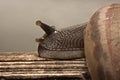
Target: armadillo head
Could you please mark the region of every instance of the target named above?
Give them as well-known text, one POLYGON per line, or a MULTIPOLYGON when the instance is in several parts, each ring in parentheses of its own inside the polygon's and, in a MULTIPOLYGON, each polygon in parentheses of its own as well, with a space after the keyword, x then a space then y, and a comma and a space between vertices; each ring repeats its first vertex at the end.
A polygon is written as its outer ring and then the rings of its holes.
POLYGON ((77 58, 81 56, 79 54, 83 53, 84 44, 83 39, 83 33, 86 26, 86 24, 79 25, 73 26, 69 28, 64 29, 59 31, 56 30, 50 26, 46 25, 48 24, 43 23, 40 21, 36 21, 36 25, 40 26, 45 32, 46 33, 42 38, 38 39, 39 43, 40 41, 38 49, 39 56, 48 58, 59 59, 66 59, 77 58))

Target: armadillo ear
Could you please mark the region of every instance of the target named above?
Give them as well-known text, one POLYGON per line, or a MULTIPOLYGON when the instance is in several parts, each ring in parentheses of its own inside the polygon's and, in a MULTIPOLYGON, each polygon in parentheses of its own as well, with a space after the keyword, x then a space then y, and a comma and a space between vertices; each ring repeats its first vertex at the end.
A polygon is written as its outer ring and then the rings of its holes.
POLYGON ((40 26, 45 32, 48 36, 49 35, 53 33, 55 30, 56 32, 55 28, 52 27, 38 20, 37 22, 36 20, 36 25, 40 26))

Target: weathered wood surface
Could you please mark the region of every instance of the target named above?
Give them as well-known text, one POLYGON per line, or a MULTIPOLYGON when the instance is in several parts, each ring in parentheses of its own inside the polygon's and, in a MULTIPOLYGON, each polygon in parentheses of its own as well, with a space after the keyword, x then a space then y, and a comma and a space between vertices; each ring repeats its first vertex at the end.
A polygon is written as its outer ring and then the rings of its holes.
POLYGON ((9 52, 7 53, 1 52, 0 55, 0 77, 3 78, 3 77, 8 78, 16 78, 14 79, 18 78, 19 80, 19 78, 23 79, 28 78, 38 78, 55 77, 76 77, 81 78, 83 77, 82 73, 83 74, 87 72, 87 68, 85 64, 85 59, 68 60, 54 60, 42 58, 38 57, 36 52, 30 52, 32 53, 28 52, 29 53, 25 52, 18 53, 14 52, 14 53, 9 52))
POLYGON ((88 65, 88 67, 92 77, 92 80, 120 80, 120 4, 113 4, 108 6, 107 6, 100 9, 93 15, 88 24, 86 29, 85 40, 85 50, 86 58, 88 65))

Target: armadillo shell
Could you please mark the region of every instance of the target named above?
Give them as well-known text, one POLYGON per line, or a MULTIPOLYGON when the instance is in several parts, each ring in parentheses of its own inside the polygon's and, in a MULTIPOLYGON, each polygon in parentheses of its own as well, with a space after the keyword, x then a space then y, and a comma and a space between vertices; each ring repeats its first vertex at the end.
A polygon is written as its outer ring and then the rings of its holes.
POLYGON ((58 31, 55 33, 53 33, 44 39, 43 43, 39 44, 38 50, 39 56, 47 58, 60 59, 68 59, 79 58, 84 57, 83 54, 84 54, 83 51, 84 46, 83 35, 84 30, 86 26, 86 24, 81 25, 73 26, 72 27, 64 29, 60 31, 58 31))
POLYGON ((120 80, 120 4, 113 4, 108 6, 107 6, 100 9, 93 15, 88 24, 85 33, 85 54, 87 61, 89 70, 92 77, 92 80, 120 80))

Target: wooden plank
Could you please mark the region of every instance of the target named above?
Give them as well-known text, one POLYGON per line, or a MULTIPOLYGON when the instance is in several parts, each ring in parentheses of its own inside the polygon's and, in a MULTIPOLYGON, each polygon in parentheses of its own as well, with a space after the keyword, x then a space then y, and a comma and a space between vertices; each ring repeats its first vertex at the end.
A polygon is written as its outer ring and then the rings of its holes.
MULTIPOLYGON (((38 53, 36 52, 0 52, 0 61, 20 61, 18 60, 23 61, 23 60, 27 61, 31 61, 44 60, 53 60, 51 59, 47 59, 38 57, 38 53)), ((84 57, 83 59, 75 59, 77 60, 81 60, 85 61, 84 57)))
POLYGON ((1 62, 0 64, 0 68, 22 68, 20 67, 29 68, 48 68, 46 67, 53 68, 75 68, 73 67, 77 68, 81 67, 85 67, 85 65, 83 64, 72 64, 74 63, 70 64, 65 64, 67 63, 59 64, 54 63, 56 64, 41 64, 34 62, 36 63, 32 62, 33 63, 26 62, 22 62, 22 65, 21 62, 17 62, 16 64, 13 62, 1 62), (7 64, 6 65, 6 63, 7 63, 7 64), (56 65, 57 65, 57 66, 56 67, 56 65), (72 65, 72 66, 71 67, 71 65, 72 65))
POLYGON ((55 60, 42 58, 38 57, 36 52, 1 52, 0 55, 0 77, 9 78, 13 78, 17 79, 15 78, 26 79, 26 78, 29 79, 39 78, 54 77, 74 77, 83 78, 83 74, 86 74, 87 72, 86 62, 85 59, 63 60, 55 60))
POLYGON ((27 61, 33 60, 31 61, 40 60, 45 60, 47 59, 38 57, 37 52, 0 52, 0 61, 20 61, 18 60, 22 61, 24 60, 27 61))

